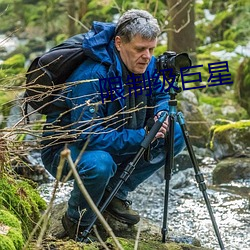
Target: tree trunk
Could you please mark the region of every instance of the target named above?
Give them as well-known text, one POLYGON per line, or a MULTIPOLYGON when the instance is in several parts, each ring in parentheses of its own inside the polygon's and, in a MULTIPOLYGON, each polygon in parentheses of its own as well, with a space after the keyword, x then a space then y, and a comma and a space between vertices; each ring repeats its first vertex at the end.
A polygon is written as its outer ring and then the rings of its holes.
POLYGON ((87 0, 83 0, 79 1, 79 6, 78 17, 80 21, 87 12, 87 8, 88 10, 87 5, 87 0))
POLYGON ((68 20, 69 20, 68 23, 68 32, 69 36, 72 36, 76 34, 76 21, 74 19, 78 18, 76 16, 76 5, 75 0, 69 0, 67 4, 68 14, 70 16, 68 20))
POLYGON ((193 62, 193 66, 196 59, 196 50, 195 27, 195 13, 194 8, 195 0, 183 0, 179 1, 173 0, 167 0, 168 9, 169 9, 168 44, 168 49, 177 52, 175 53, 188 52, 193 62))

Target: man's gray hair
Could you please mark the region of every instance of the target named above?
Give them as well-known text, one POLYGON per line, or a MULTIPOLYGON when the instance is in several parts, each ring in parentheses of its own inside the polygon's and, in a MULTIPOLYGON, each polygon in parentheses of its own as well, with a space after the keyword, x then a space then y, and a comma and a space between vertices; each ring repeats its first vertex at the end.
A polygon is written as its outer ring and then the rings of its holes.
POLYGON ((116 28, 116 36, 120 36, 123 40, 126 43, 130 42, 135 35, 139 35, 143 38, 148 40, 152 40, 157 38, 157 37, 160 33, 160 29, 157 20, 148 12, 144 10, 139 10, 131 9, 133 10, 129 10, 122 15, 119 19, 116 28))

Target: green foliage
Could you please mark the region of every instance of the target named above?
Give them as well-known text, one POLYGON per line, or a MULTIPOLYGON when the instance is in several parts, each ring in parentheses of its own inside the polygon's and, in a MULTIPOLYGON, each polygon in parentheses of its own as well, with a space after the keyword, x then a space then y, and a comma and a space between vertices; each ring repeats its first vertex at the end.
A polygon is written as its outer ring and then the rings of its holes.
POLYGON ((199 20, 196 26, 197 33, 198 37, 198 41, 205 43, 216 42, 224 40, 231 40, 238 44, 245 44, 249 41, 250 33, 249 27, 246 24, 250 22, 250 17, 249 13, 250 9, 250 2, 243 0, 236 1, 232 0, 226 1, 217 1, 203 0, 201 4, 196 4, 196 8, 197 20, 199 20), (205 9, 215 16, 212 19, 206 18, 204 13, 205 9), (211 41, 207 42, 207 37, 209 37, 211 41))
MULTIPOLYGON (((235 99, 234 94, 231 90, 227 90, 223 92, 225 93, 217 94, 211 94, 211 92, 207 93, 208 92, 202 93, 204 92, 198 91, 196 92, 198 97, 199 103, 200 106, 205 105, 211 105, 212 107, 212 113, 207 115, 207 118, 213 121, 217 119, 225 119, 225 118, 232 121, 238 121, 244 119, 248 119, 249 117, 245 109, 240 106, 237 102, 236 97, 235 99), (235 112, 229 112, 225 114, 223 111, 223 108, 229 106, 234 107, 235 112)), ((210 87, 211 89, 215 87, 210 87)))
POLYGON ((20 77, 18 75, 25 72, 25 68, 24 67, 25 63, 25 59, 24 55, 20 54, 16 54, 6 60, 1 64, 0 79, 0 85, 3 85, 8 84, 10 87, 11 83, 13 85, 20 85, 23 81, 21 74, 20 77), (11 77, 11 81, 10 79, 8 80, 9 77, 11 77))
POLYGON ((162 54, 167 51, 166 45, 160 45, 156 47, 154 51, 154 54, 156 57, 162 54))
POLYGON ((224 99, 220 96, 216 96, 218 97, 214 96, 202 95, 199 97, 199 102, 202 103, 210 104, 211 105, 215 107, 222 107, 223 103, 224 103, 224 99))
POLYGON ((246 58, 241 64, 238 69, 236 79, 235 77, 235 82, 236 80, 237 84, 235 87, 235 95, 241 106, 244 107, 247 111, 250 116, 250 105, 249 101, 250 89, 250 59, 248 58, 246 58))
POLYGON ((6 60, 4 62, 2 65, 2 69, 4 70, 12 68, 23 68, 25 63, 25 58, 23 54, 18 54, 14 55, 6 60))
MULTIPOLYGON (((13 32, 18 36, 28 38, 29 42, 26 47, 20 47, 14 54, 23 54, 27 59, 30 52, 44 51, 46 47, 46 41, 51 41, 51 43, 58 44, 68 38, 72 29, 75 33, 87 31, 83 26, 90 28, 92 24, 93 20, 115 22, 119 16, 127 10, 132 8, 145 9, 152 13, 158 20, 162 29, 166 31, 168 16, 168 11, 166 1, 160 0, 137 0, 139 1, 105 0, 100 1, 94 0, 87 1, 51 0, 0 0, 1 20, 1 30, 13 32), (74 4, 72 14, 69 8, 74 4), (75 20, 70 19, 68 14, 72 15, 75 20)), ((208 64, 220 61, 229 60, 229 72, 234 80, 237 73, 240 55, 232 54, 238 45, 244 45, 249 42, 250 32, 248 25, 250 21, 250 2, 243 0, 236 1, 232 0, 224 1, 219 1, 203 0, 195 3, 196 28, 197 46, 197 60, 196 65, 203 65, 203 67, 197 69, 202 75, 204 85, 209 77, 208 64), (207 15, 208 11, 213 17, 207 15), (220 55, 215 52, 221 52, 220 55)), ((24 77, 10 80, 10 77, 24 71, 24 64, 20 67, 21 63, 9 65, 7 60, 2 66, 4 70, 0 71, 0 84, 21 85, 24 81, 24 77)), ((201 90, 206 93, 215 95, 224 93, 229 88, 233 87, 228 85, 208 88, 201 90)), ((155 50, 155 55, 158 56, 168 49, 163 45, 159 45, 155 50)), ((165 33, 159 39, 166 39, 165 33)), ((248 83, 248 75, 244 80, 248 83)), ((190 84, 189 87, 196 85, 190 84)))

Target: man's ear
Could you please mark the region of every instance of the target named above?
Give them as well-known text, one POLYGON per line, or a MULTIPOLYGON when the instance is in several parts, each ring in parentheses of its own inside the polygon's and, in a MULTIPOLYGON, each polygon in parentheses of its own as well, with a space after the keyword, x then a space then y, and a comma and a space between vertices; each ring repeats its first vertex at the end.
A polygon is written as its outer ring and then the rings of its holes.
POLYGON ((122 42, 120 36, 116 36, 115 39, 115 45, 117 50, 120 51, 121 44, 122 42))

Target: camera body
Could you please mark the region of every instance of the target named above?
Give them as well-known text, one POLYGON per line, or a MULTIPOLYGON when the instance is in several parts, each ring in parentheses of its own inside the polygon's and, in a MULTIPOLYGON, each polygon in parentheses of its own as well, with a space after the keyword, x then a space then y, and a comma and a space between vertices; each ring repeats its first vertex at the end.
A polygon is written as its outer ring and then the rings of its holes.
POLYGON ((177 54, 176 52, 172 51, 168 51, 166 52, 165 52, 156 59, 156 68, 158 73, 159 73, 164 70, 165 75, 170 78, 169 75, 171 72, 171 75, 178 75, 181 73, 181 69, 184 73, 189 71, 188 67, 191 67, 192 63, 192 62, 188 54, 187 53, 183 53, 177 54), (165 70, 167 69, 172 69, 172 73, 170 70, 168 71, 165 70), (187 66, 187 69, 183 69, 186 68, 187 66))

